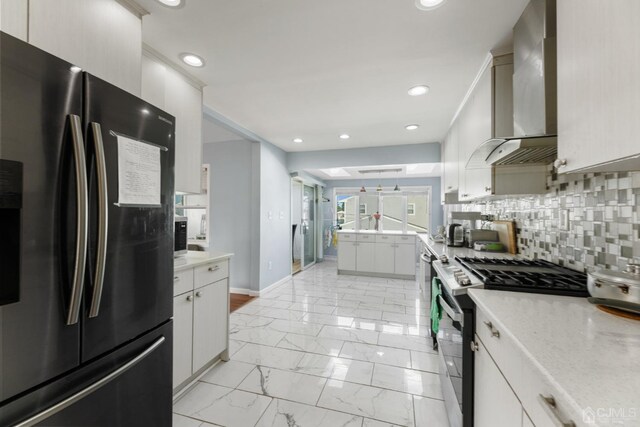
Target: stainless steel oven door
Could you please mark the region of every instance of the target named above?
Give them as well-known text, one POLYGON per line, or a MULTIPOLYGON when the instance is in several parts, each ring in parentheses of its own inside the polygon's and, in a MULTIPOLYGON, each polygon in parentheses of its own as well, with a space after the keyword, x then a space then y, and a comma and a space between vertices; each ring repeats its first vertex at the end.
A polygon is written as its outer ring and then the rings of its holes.
POLYGON ((419 272, 419 279, 420 288, 425 298, 430 297, 431 283, 431 255, 429 251, 423 248, 420 255, 419 272))
POLYGON ((443 293, 439 296, 438 301, 444 311, 436 339, 438 343, 441 385, 447 413, 451 427, 462 427, 462 395, 463 383, 462 379, 463 365, 463 337, 462 333, 463 317, 462 309, 451 295, 447 293, 443 285, 443 293))

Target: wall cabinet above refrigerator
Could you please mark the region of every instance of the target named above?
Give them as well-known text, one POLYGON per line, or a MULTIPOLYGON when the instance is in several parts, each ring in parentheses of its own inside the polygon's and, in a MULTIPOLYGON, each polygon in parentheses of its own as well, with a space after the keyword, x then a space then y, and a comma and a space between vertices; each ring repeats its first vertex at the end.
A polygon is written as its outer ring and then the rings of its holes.
POLYGON ((201 194, 202 140, 202 83, 177 70, 168 60, 152 49, 145 46, 142 59, 142 98, 174 115, 176 119, 176 156, 175 169, 176 191, 181 193, 194 194, 201 194))

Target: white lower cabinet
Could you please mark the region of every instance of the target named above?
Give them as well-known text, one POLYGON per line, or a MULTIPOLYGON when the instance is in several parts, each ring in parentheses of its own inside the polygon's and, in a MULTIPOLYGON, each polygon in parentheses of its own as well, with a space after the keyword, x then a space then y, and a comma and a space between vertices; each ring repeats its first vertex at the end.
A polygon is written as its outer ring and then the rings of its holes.
POLYGON ((348 241, 338 241, 338 270, 355 271, 356 269, 356 242, 348 241))
POLYGON ((394 243, 388 243, 375 243, 374 260, 374 271, 379 273, 390 274, 394 274, 395 268, 395 254, 396 248, 394 243))
POLYGON ((193 371, 196 372, 206 365, 210 361, 226 349, 227 315, 226 310, 220 309, 222 308, 221 300, 226 302, 228 293, 228 280, 224 279, 219 281, 205 286, 196 290, 195 293, 193 313, 193 371))
POLYGON ((475 384, 474 397, 474 426, 479 427, 513 427, 522 426, 523 412, 522 405, 498 368, 481 340, 476 336, 477 349, 475 353, 475 373, 474 380, 475 384))
POLYGON ((360 233, 355 232, 351 233, 338 233, 338 255, 337 260, 339 273, 367 273, 372 276, 378 274, 384 277, 402 276, 404 278, 411 276, 415 277, 417 254, 415 243, 415 234, 386 234, 360 233))
POLYGON ((173 388, 176 393, 202 372, 219 356, 226 361, 228 356, 229 277, 228 279, 229 261, 225 260, 215 261, 197 267, 179 271, 174 274, 174 313, 173 318, 174 326, 173 349, 173 388))
POLYGON ((356 251, 356 270, 366 272, 375 272, 375 247, 377 245, 373 242, 357 242, 356 251))
POLYGON ((415 241, 408 244, 404 243, 400 244, 396 244, 395 251, 395 263, 394 270, 395 274, 404 275, 415 275, 416 271, 416 254, 415 241))
POLYGON ((192 373, 192 355, 193 327, 193 305, 194 307, 192 291, 187 293, 174 297, 174 309, 173 326, 174 330, 173 337, 173 384, 178 385, 185 381, 192 373))

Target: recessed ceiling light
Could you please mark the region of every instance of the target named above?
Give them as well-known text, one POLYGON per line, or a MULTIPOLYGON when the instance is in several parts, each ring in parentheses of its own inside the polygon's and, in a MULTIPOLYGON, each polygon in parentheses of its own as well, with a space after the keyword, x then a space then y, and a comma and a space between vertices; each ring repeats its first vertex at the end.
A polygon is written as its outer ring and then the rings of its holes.
POLYGON ((293 141, 295 143, 301 143, 304 141, 300 138, 294 138, 293 141))
POLYGON ((432 10, 437 8, 443 4, 445 0, 416 0, 416 7, 421 10, 426 10, 424 11, 432 10))
POLYGON ((346 134, 341 134, 339 137, 340 139, 345 140, 349 139, 350 137, 350 135, 346 134))
POLYGON ((157 1, 166 6, 171 7, 176 7, 181 6, 182 2, 182 0, 157 0, 157 1))
POLYGON ((410 131, 415 130, 419 128, 419 125, 415 124, 412 124, 405 126, 405 129, 410 131))
POLYGON ((199 56, 192 53, 183 53, 179 55, 183 62, 190 66, 195 67, 202 67, 206 64, 203 58, 199 56))
POLYGON ((429 90, 429 87, 425 85, 419 85, 413 87, 408 90, 408 94, 412 96, 418 96, 426 94, 429 90))

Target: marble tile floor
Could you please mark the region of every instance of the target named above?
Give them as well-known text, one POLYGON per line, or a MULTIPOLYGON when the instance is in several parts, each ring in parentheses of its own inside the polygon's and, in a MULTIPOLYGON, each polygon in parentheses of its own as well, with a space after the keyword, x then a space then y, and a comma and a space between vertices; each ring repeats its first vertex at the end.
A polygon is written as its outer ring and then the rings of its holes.
POLYGON ((316 265, 237 310, 230 316, 230 361, 217 364, 174 404, 174 427, 270 427, 274 426, 321 427, 381 427, 386 426, 449 427, 440 389, 437 353, 432 349, 428 335, 428 304, 414 281, 354 276, 337 276, 335 262, 328 261, 316 265))

